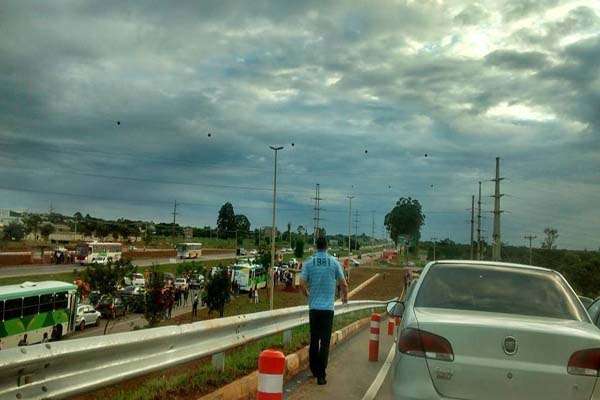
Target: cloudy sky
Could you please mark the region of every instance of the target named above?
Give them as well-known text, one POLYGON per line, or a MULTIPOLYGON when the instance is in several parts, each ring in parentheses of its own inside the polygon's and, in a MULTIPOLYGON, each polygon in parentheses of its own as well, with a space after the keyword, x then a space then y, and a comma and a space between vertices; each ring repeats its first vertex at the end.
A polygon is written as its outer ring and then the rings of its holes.
POLYGON ((501 157, 502 188, 503 240, 524 245, 523 235, 532 232, 540 237, 546 225, 559 229, 559 247, 599 248, 600 240, 600 2, 543 0, 469 1, 290 1, 92 2, 68 1, 2 1, 0 20, 0 208, 47 211, 50 204, 64 214, 80 211, 108 218, 121 217, 169 221, 174 199, 180 202, 178 221, 193 225, 214 224, 219 206, 228 200, 255 225, 270 225, 273 155, 267 145, 286 146, 279 154, 278 225, 312 226, 314 185, 320 183, 323 224, 329 233, 347 232, 347 194, 354 194, 353 208, 359 211, 359 231, 370 233, 373 216, 377 235, 382 235, 383 217, 400 195, 420 200, 427 218, 422 237, 447 237, 466 242, 471 195, 476 193, 478 180, 483 180, 483 208, 485 236, 491 235, 492 184, 495 156, 501 157))

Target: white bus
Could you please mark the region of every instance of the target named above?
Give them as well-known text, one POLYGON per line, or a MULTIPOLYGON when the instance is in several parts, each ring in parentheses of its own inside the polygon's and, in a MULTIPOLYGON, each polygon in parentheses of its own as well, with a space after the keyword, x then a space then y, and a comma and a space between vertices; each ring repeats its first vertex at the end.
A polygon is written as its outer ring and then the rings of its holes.
POLYGON ((202 243, 178 243, 177 246, 177 257, 180 259, 186 259, 197 258, 202 255, 202 243))
POLYGON ((231 275, 232 283, 234 282, 237 284, 240 291, 248 291, 253 288, 261 289, 267 286, 267 272, 265 268, 260 265, 245 263, 234 264, 231 270, 231 275))
POLYGON ((122 257, 122 247, 121 243, 99 242, 86 242, 84 243, 80 243, 76 248, 76 261, 82 265, 85 264, 92 264, 98 259, 106 258, 108 262, 119 261, 122 257))

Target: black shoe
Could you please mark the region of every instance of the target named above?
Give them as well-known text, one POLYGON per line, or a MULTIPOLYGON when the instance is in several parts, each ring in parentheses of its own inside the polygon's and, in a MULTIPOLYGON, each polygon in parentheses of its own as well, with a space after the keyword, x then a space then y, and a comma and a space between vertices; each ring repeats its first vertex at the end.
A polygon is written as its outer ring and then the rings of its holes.
POLYGON ((317 384, 320 385, 326 385, 327 383, 326 379, 324 377, 322 378, 317 378, 317 384))

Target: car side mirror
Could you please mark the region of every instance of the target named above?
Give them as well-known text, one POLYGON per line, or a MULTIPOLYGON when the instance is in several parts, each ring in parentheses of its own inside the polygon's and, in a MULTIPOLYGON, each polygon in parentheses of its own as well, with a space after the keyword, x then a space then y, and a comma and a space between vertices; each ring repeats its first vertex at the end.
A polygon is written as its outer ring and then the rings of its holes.
POLYGON ((403 313, 404 313, 405 307, 404 302, 400 301, 395 301, 395 300, 389 302, 386 307, 387 312, 390 316, 397 317, 402 317, 403 313))

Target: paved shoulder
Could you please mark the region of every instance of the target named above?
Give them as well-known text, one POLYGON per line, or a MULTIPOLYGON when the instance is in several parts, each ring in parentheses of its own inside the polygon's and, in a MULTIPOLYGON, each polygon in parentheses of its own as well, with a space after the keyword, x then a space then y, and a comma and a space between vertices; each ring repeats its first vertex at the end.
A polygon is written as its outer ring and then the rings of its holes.
MULTIPOLYGON (((318 386, 313 378, 305 373, 289 382, 285 388, 287 400, 311 400, 330 399, 361 400, 375 379, 383 364, 393 344, 392 336, 387 336, 386 326, 387 320, 381 324, 379 362, 368 362, 368 353, 369 328, 367 327, 349 340, 339 345, 331 352, 327 372, 328 385, 318 386)), ((382 397, 378 395, 376 399, 391 399, 391 397, 382 397)), ((392 393, 382 388, 381 393, 392 393)))

